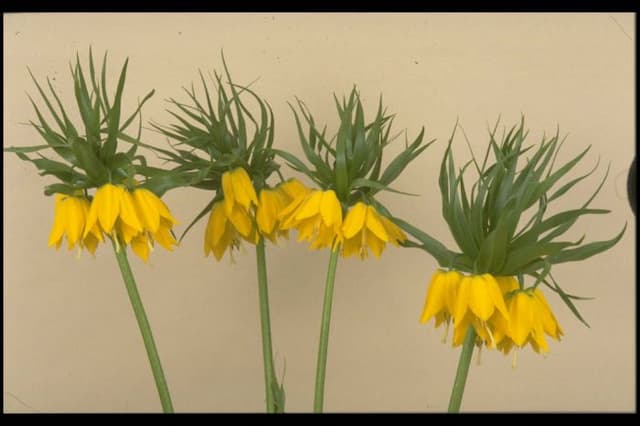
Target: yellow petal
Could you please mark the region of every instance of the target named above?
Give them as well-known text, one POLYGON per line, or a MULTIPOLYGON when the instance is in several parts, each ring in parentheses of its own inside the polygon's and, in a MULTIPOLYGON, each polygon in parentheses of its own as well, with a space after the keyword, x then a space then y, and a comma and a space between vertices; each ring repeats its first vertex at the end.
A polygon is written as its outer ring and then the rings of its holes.
POLYGON ((501 289, 496 279, 490 274, 482 274, 482 278, 485 280, 486 290, 490 297, 494 306, 504 317, 508 319, 508 312, 501 289))
POLYGON ((69 249, 73 248, 80 240, 83 234, 86 218, 85 210, 81 199, 74 197, 68 197, 64 202, 66 207, 65 218, 65 231, 67 238, 69 249))
POLYGON ((228 226, 220 237, 217 242, 212 248, 215 257, 217 261, 220 261, 228 247, 232 245, 234 239, 232 230, 228 226))
MULTIPOLYGON (((371 232, 365 230, 366 240, 366 245, 369 247, 376 258, 380 257, 383 251, 385 246, 385 242, 377 237, 378 236, 371 232)), ((369 217, 370 215, 366 216, 369 217)))
POLYGON ((317 190, 311 192, 306 198, 297 210, 294 216, 294 221, 301 221, 301 220, 316 216, 320 213, 320 204, 323 196, 323 192, 317 190))
POLYGON ((367 207, 368 211, 366 217, 366 227, 381 240, 385 242, 389 240, 388 235, 382 223, 376 210, 373 206, 370 205, 367 207))
POLYGON ((149 190, 142 188, 136 188, 133 193, 134 202, 137 214, 144 228, 148 231, 153 233, 156 232, 160 224, 160 212, 158 211, 157 204, 154 199, 155 195, 149 190))
POLYGON ((221 183, 225 202, 224 206, 226 214, 230 214, 233 207, 236 201, 235 198, 232 174, 232 172, 226 172, 222 174, 221 183))
POLYGON ((140 231, 133 228, 121 220, 117 220, 116 227, 118 230, 118 234, 124 243, 126 245, 130 243, 132 239, 141 233, 140 231))
POLYGON ((294 178, 292 178, 280 184, 277 188, 285 194, 288 198, 289 202, 299 197, 307 194, 307 193, 311 191, 298 180, 294 178))
POLYGON ((247 237, 250 235, 253 226, 251 218, 247 212, 237 203, 233 208, 231 212, 228 216, 229 221, 232 223, 235 228, 242 236, 247 237))
POLYGON ((488 320, 493 313, 495 309, 490 287, 490 283, 485 279, 484 275, 473 275, 471 278, 471 284, 470 288, 471 292, 469 299, 469 306, 472 312, 479 318, 484 321, 488 320))
POLYGON ((401 242, 407 240, 406 234, 394 223, 386 217, 380 214, 379 218, 383 225, 389 237, 389 242, 397 246, 401 242))
POLYGON ((472 294, 471 283, 471 277, 465 275, 461 278, 458 286, 458 290, 456 299, 454 315, 454 320, 456 328, 464 318, 468 308, 469 300, 472 294))
POLYGON ((446 290, 447 292, 445 277, 445 272, 439 269, 438 269, 432 276, 428 289, 420 322, 425 323, 435 315, 445 310, 446 302, 446 290))
POLYGON ((277 219, 277 215, 280 205, 280 199, 275 191, 268 189, 263 189, 260 193, 260 202, 256 214, 256 221, 260 231, 264 234, 271 234, 274 230, 277 219))
POLYGON ((539 288, 536 288, 533 293, 534 298, 535 298, 540 306, 539 308, 540 312, 541 319, 544 331, 555 339, 560 341, 560 337, 564 334, 546 299, 544 295, 539 288))
POLYGON ((361 239, 356 236, 350 239, 345 239, 345 240, 342 246, 342 255, 345 259, 353 255, 358 254, 360 246, 361 239))
POLYGON ((357 202, 348 212, 346 216, 342 226, 342 230, 343 234, 346 239, 350 239, 354 237, 364 226, 368 210, 366 204, 361 202, 357 202))
POLYGON ((258 203, 256 193, 250 178, 244 168, 238 168, 231 172, 231 179, 235 201, 244 207, 245 210, 249 210, 252 201, 256 206, 258 203))
POLYGON ((63 200, 66 196, 62 194, 56 193, 54 200, 54 219, 51 231, 49 236, 48 245, 50 247, 54 245, 58 248, 61 244, 64 232, 64 222, 62 214, 62 206, 63 200))
POLYGON ((446 306, 448 314, 452 317, 454 316, 456 302, 457 300, 458 288, 461 280, 463 276, 459 271, 451 270, 444 273, 445 284, 446 288, 446 306))
POLYGON ((217 245, 225 233, 227 226, 227 217, 225 213, 226 210, 225 201, 221 201, 223 202, 216 202, 212 207, 210 218, 211 228, 210 234, 213 247, 217 245))
POLYGON ((127 190, 123 188, 121 192, 120 199, 121 203, 120 208, 120 214, 119 218, 130 227, 134 229, 139 232, 143 230, 142 224, 138 216, 133 195, 127 190))
POLYGON ((177 242, 173 236, 170 231, 171 226, 171 222, 163 220, 163 222, 156 233, 153 234, 153 239, 166 249, 170 251, 173 251, 173 246, 177 244, 177 242))
POLYGON ((97 189, 90 211, 90 216, 92 210, 97 209, 97 215, 100 225, 104 232, 108 234, 112 232, 116 220, 120 212, 121 198, 123 190, 122 187, 110 184, 106 184, 97 189))
POLYGON ((512 276, 496 276, 495 279, 499 287, 502 294, 504 295, 519 288, 518 282, 516 278, 512 276))
POLYGON ((340 204, 334 191, 332 190, 322 191, 322 196, 320 206, 320 211, 323 221, 326 226, 341 225, 342 221, 342 209, 340 204))
POLYGON ((134 253, 139 257, 145 262, 147 262, 149 257, 150 249, 150 245, 148 239, 145 234, 140 233, 131 242, 131 247, 134 253))
POLYGON ((452 341, 452 345, 455 347, 460 345, 464 342, 469 326, 471 326, 473 315, 471 312, 467 312, 459 321, 454 324, 454 328, 452 341))
POLYGON ((511 298, 509 310, 510 321, 511 337, 515 344, 519 346, 523 346, 528 338, 533 326, 533 312, 531 304, 531 297, 525 292, 518 292, 511 298))

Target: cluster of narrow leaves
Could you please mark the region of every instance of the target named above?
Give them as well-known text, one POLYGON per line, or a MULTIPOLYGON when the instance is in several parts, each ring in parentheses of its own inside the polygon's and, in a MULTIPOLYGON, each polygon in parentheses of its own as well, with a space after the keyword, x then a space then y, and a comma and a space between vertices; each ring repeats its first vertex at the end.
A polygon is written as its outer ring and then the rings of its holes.
POLYGON ((304 154, 311 167, 286 151, 275 150, 277 154, 287 161, 292 168, 306 175, 321 188, 334 190, 338 198, 345 208, 363 200, 381 207, 372 197, 381 190, 400 192, 388 187, 412 161, 436 140, 423 144, 424 128, 412 143, 407 143, 405 149, 401 152, 383 169, 383 151, 394 138, 390 134, 393 116, 387 115, 380 100, 377 113, 373 121, 366 124, 362 104, 358 93, 354 87, 348 99, 343 98, 342 103, 334 96, 340 122, 340 126, 334 138, 327 140, 325 127, 320 131, 303 101, 297 100, 300 113, 309 130, 306 134, 301 119, 294 107, 290 105, 295 117, 299 137, 304 154))
POLYGON ((28 147, 9 147, 6 151, 15 153, 23 160, 33 163, 42 175, 52 175, 59 181, 45 187, 45 195, 56 193, 71 195, 78 190, 85 190, 99 187, 110 182, 130 182, 136 174, 140 174, 146 163, 143 156, 136 156, 142 123, 140 119, 136 138, 129 136, 125 132, 140 113, 141 107, 153 94, 153 90, 146 95, 132 114, 123 121, 121 116, 122 106, 122 97, 125 83, 128 60, 122 66, 114 98, 110 100, 107 94, 106 81, 107 55, 105 54, 99 79, 94 64, 91 50, 89 56, 89 80, 86 79, 77 56, 76 65, 70 65, 73 80, 76 103, 82 122, 82 129, 74 126, 51 82, 47 79, 49 96, 30 71, 30 73, 41 96, 56 125, 47 120, 31 98, 38 120, 30 122, 47 144, 28 147), (125 152, 117 152, 118 139, 131 143, 131 147, 125 152), (60 159, 47 158, 40 152, 52 149, 60 159))
POLYGON ((174 168, 164 173, 162 180, 156 179, 158 193, 175 187, 186 186, 217 192, 216 196, 201 212, 185 231, 185 235, 193 225, 210 211, 214 203, 222 198, 222 175, 226 172, 239 168, 245 169, 259 192, 271 174, 278 171, 279 166, 274 160, 275 155, 272 148, 274 137, 274 123, 271 107, 249 88, 233 84, 223 56, 223 62, 229 89, 225 89, 221 75, 215 72, 213 76, 209 75, 214 87, 216 96, 212 97, 205 76, 199 72, 205 99, 198 99, 194 86, 189 89, 183 88, 191 102, 185 104, 172 98, 168 101, 175 107, 175 111, 167 110, 178 121, 169 125, 151 124, 156 130, 175 142, 171 151, 151 146, 149 148, 162 154, 162 158, 174 164, 174 168), (243 94, 256 101, 260 117, 255 117, 242 99, 243 94))
POLYGON ((589 173, 561 183, 563 178, 580 162, 587 152, 588 148, 558 168, 553 168, 562 142, 557 134, 549 139, 544 138, 538 146, 522 147, 527 135, 523 119, 519 125, 512 127, 499 144, 495 137, 497 125, 490 134, 490 140, 481 165, 474 156, 457 172, 453 158, 451 137, 441 165, 439 184, 442 197, 442 214, 461 252, 452 251, 423 232, 402 221, 398 221, 405 230, 419 240, 421 244, 407 243, 408 245, 421 247, 436 258, 440 266, 477 274, 487 273, 498 276, 530 275, 535 279, 534 288, 542 282, 557 293, 579 319, 584 322, 571 300, 579 298, 563 291, 552 276, 551 269, 554 264, 582 260, 607 250, 618 242, 627 227, 610 240, 583 243, 584 237, 574 241, 559 240, 583 215, 609 213, 604 209, 588 208, 603 185, 606 175, 591 196, 578 208, 559 212, 547 217, 546 213, 551 203, 559 199, 596 170, 597 165, 589 173), (472 165, 478 176, 469 194, 465 185, 464 174, 472 165), (531 153, 523 166, 518 169, 518 161, 525 158, 525 153, 531 153), (490 154, 494 157, 492 163, 488 161, 490 154))

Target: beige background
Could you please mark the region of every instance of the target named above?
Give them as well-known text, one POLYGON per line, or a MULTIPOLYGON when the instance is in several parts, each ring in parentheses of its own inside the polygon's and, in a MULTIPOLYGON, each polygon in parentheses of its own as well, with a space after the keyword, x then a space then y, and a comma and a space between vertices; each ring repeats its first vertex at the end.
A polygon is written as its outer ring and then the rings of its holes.
MULTIPOLYGON (((484 350, 480 367, 472 363, 463 411, 626 411, 635 409, 635 221, 625 198, 626 171, 634 154, 634 14, 370 14, 4 14, 4 146, 42 144, 34 130, 21 124, 35 117, 25 93, 37 94, 27 72, 28 65, 40 80, 50 75, 67 105, 73 101, 68 64, 78 50, 86 62, 89 43, 98 57, 110 50, 110 90, 114 90, 116 73, 127 56, 130 60, 125 97, 128 109, 153 87, 158 92, 144 110, 144 120, 169 121, 164 98, 183 97, 180 87, 198 79, 197 68, 221 70, 220 49, 224 51, 235 81, 246 84, 260 77, 254 88, 274 106, 278 147, 300 154, 292 116, 286 104, 297 96, 306 101, 318 122, 337 123, 331 92, 344 93, 357 83, 370 117, 380 94, 396 117, 395 128, 413 136, 426 124, 428 137, 439 139, 396 182, 397 189, 422 194, 417 198, 388 194, 381 198, 391 210, 448 244, 452 241, 440 213, 437 170, 445 145, 457 117, 477 151, 487 146, 486 129, 500 116, 509 127, 525 113, 532 143, 560 128, 568 137, 560 158, 566 160, 591 143, 593 149, 575 173, 587 170, 601 157, 600 171, 557 207, 572 208, 583 201, 611 163, 611 175, 594 206, 611 208, 612 214, 580 220, 572 237, 588 232, 587 240, 610 238, 627 222, 629 229, 617 247, 584 263, 557 266, 555 275, 567 291, 596 298, 578 304, 592 328, 583 327, 555 295, 548 296, 566 335, 560 344, 553 342, 547 359, 525 350, 512 371, 510 357, 484 350)), ((110 247, 101 245, 95 257, 46 248, 54 202, 41 194, 45 182, 30 164, 4 154, 4 407, 7 412, 160 411, 160 406, 139 333, 110 247)), ((132 262, 160 352, 177 412, 262 411, 264 398, 254 251, 250 245, 234 264, 203 257, 202 222, 172 255, 158 248, 147 266, 137 259, 132 262)), ((335 295, 325 401, 326 411, 444 411, 460 351, 440 343, 442 330, 418 324, 428 280, 437 263, 422 251, 390 248, 379 261, 340 261, 335 295)), ((274 342, 279 377, 284 369, 288 411, 308 412, 312 405, 317 343, 327 252, 311 252, 293 240, 267 249, 274 342)), ((207 201, 208 194, 193 189, 170 192, 165 199, 181 222, 179 233, 207 201)), ((469 157, 461 136, 454 145, 459 163, 469 157)), ((143 133, 147 142, 164 145, 162 137, 148 130, 143 133)))

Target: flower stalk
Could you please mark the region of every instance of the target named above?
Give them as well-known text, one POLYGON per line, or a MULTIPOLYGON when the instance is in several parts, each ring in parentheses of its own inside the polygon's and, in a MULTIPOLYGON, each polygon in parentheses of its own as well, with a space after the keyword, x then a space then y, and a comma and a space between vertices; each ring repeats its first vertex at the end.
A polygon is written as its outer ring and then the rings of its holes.
POLYGON ((264 365, 265 388, 266 394, 266 408, 268 413, 272 413, 277 411, 277 407, 275 395, 275 376, 273 360, 269 305, 265 249, 264 239, 261 238, 256 246, 257 268, 259 292, 259 299, 262 341, 264 365))
POLYGON ((468 327, 468 329, 461 352, 455 377, 451 393, 448 409, 448 413, 457 413, 459 412, 465 388, 469 368, 476 339, 476 333, 473 327, 468 327))
POLYGON ((149 360, 162 407, 164 413, 173 413, 173 407, 166 379, 164 374, 156 345, 154 341, 152 331, 143 306, 130 265, 127 258, 126 252, 124 247, 118 247, 114 242, 113 247, 118 262, 131 304, 135 314, 149 360))
POLYGON ((314 403, 314 412, 319 413, 323 412, 324 391, 328 346, 333 294, 338 259, 340 251, 338 246, 331 253, 327 273, 323 306, 317 363, 315 388, 314 403))

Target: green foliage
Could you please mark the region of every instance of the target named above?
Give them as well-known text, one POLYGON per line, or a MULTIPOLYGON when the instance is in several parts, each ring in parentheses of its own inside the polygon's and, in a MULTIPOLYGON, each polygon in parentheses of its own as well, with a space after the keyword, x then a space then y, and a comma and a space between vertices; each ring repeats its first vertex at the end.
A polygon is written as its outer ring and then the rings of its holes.
POLYGON ((327 141, 326 132, 326 125, 321 131, 305 104, 297 98, 298 111, 290 104, 295 120, 301 145, 309 166, 290 153, 276 150, 277 154, 290 164, 292 168, 306 175, 322 188, 335 190, 338 197, 345 206, 350 206, 362 199, 372 202, 375 194, 384 190, 402 193, 389 187, 411 161, 423 152, 434 140, 423 144, 424 128, 412 143, 406 143, 405 149, 382 168, 383 151, 393 139, 390 135, 393 116, 387 115, 380 99, 376 115, 372 122, 366 122, 359 94, 354 87, 348 99, 343 98, 342 103, 334 96, 340 124, 335 137, 327 141))
MULTIPOLYGON (((77 190, 86 190, 90 188, 99 187, 109 182, 132 183, 135 176, 141 174, 137 166, 144 163, 144 158, 135 154, 140 141, 141 118, 141 106, 154 94, 153 90, 146 95, 132 114, 125 121, 121 120, 122 102, 127 70, 128 60, 123 65, 113 99, 109 99, 106 87, 107 54, 105 52, 99 80, 94 64, 91 48, 89 54, 89 74, 86 78, 77 55, 75 65, 70 64, 77 110, 81 119, 81 123, 72 123, 62 102, 48 78, 47 82, 48 94, 29 69, 29 72, 50 116, 46 118, 34 100, 30 97, 37 119, 29 122, 47 144, 28 147, 8 147, 5 151, 14 153, 23 160, 31 162, 40 171, 40 175, 54 176, 59 182, 45 186, 45 194, 50 195, 57 192, 70 194, 77 190), (140 117, 137 137, 131 137, 125 133, 132 123, 136 116, 140 117), (126 140, 133 145, 125 152, 117 152, 118 140, 126 140), (60 159, 55 160, 44 155, 49 149, 60 159)), ((146 178, 152 177, 156 172, 149 174, 141 173, 146 178)))
MULTIPOLYGON (((174 167, 152 181, 151 185, 158 185, 158 192, 181 186, 189 186, 205 190, 216 191, 214 201, 222 197, 221 184, 222 174, 238 167, 243 167, 249 174, 258 190, 265 186, 268 178, 279 169, 272 146, 274 141, 274 120, 271 106, 248 87, 241 86, 233 82, 223 55, 222 58, 228 88, 225 88, 223 76, 214 71, 208 83, 202 72, 199 72, 203 95, 199 98, 193 85, 189 89, 183 88, 188 98, 187 104, 172 98, 168 101, 175 109, 166 111, 174 118, 175 122, 166 126, 153 122, 151 127, 174 142, 170 150, 144 145, 160 154, 161 158, 171 163, 174 167), (247 104, 247 98, 257 104, 257 113, 250 110, 247 104)), ((190 228, 207 214, 213 205, 213 201, 208 204, 188 227, 183 237, 190 228)))
POLYGON ((489 273, 497 276, 526 274, 532 276, 538 283, 543 282, 556 292, 578 318, 584 322, 571 300, 578 298, 565 293, 556 282, 547 280, 554 264, 583 260, 607 250, 617 243, 625 232, 626 225, 614 238, 583 244, 584 236, 576 241, 559 240, 582 216, 607 214, 610 210, 587 208, 602 187, 608 172, 595 190, 579 208, 559 212, 547 217, 547 211, 551 203, 559 199, 596 170, 560 185, 561 180, 566 177, 588 152, 589 147, 558 168, 553 168, 562 142, 557 134, 550 138, 544 138, 538 146, 522 147, 526 137, 523 118, 520 124, 510 129, 499 144, 496 140, 496 129, 492 129, 484 159, 480 162, 472 155, 472 160, 459 169, 455 166, 452 148, 453 134, 449 141, 440 168, 439 185, 442 197, 442 214, 461 252, 457 253, 451 251, 431 237, 401 221, 396 221, 404 230, 415 237, 421 244, 409 242, 405 246, 420 247, 434 256, 440 265, 476 274, 489 273), (465 183, 465 174, 470 167, 475 170, 477 177, 469 192, 465 183), (526 153, 528 157, 520 168, 518 163, 526 153))

